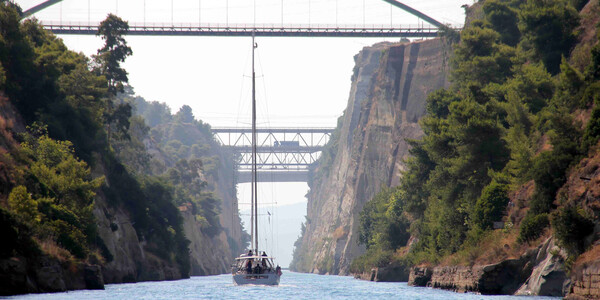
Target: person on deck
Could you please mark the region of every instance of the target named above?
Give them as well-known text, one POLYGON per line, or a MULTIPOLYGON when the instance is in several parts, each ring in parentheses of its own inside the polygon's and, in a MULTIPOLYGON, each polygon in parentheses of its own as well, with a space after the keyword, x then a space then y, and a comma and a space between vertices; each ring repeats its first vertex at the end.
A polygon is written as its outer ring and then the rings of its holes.
POLYGON ((247 261, 246 268, 246 272, 247 274, 251 274, 252 272, 252 259, 248 259, 247 261))
POLYGON ((262 256, 263 257, 262 260, 262 268, 266 270, 267 269, 268 269, 267 255, 266 252, 263 251, 262 256))

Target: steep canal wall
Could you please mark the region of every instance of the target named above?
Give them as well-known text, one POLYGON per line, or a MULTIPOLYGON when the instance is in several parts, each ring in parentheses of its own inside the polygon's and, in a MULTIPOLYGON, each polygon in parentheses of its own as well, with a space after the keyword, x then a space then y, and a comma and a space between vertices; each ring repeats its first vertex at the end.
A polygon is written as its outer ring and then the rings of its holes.
POLYGON ((396 186, 409 148, 405 139, 417 139, 423 134, 417 122, 424 115, 426 95, 447 85, 449 47, 440 38, 410 43, 381 43, 363 49, 356 57, 351 89, 347 107, 336 131, 317 167, 310 172, 307 218, 303 235, 296 244, 292 270, 325 274, 348 274, 350 261, 365 251, 364 247, 357 244, 358 215, 364 204, 380 190, 381 185, 396 186))

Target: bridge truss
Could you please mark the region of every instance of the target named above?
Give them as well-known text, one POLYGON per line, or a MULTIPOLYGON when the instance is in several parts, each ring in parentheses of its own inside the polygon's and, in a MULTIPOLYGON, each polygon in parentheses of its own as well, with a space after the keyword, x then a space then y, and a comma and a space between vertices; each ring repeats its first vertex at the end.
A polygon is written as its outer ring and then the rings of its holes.
MULTIPOLYGON (((257 133, 257 164, 259 181, 277 182, 306 181, 309 167, 318 160, 334 129, 330 128, 258 128, 257 133)), ((232 149, 237 156, 236 165, 238 172, 238 182, 250 182, 250 173, 252 165, 251 128, 213 128, 213 134, 222 146, 232 149)))

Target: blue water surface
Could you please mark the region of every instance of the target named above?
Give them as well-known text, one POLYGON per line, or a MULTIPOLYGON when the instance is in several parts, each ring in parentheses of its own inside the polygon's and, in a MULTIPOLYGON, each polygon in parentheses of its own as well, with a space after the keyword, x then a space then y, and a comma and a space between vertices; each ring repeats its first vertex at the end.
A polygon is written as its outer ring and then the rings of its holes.
POLYGON ((284 271, 280 286, 235 286, 232 282, 232 276, 228 274, 214 276, 194 277, 186 280, 154 282, 146 282, 127 284, 114 284, 106 285, 104 290, 91 291, 87 290, 48 294, 31 294, 4 298, 0 299, 79 299, 129 300, 138 299, 281 299, 426 299, 518 299, 522 300, 537 299, 559 299, 548 297, 487 296, 472 294, 461 294, 437 289, 409 286, 405 283, 392 283, 363 281, 344 276, 331 276, 297 273, 284 271))

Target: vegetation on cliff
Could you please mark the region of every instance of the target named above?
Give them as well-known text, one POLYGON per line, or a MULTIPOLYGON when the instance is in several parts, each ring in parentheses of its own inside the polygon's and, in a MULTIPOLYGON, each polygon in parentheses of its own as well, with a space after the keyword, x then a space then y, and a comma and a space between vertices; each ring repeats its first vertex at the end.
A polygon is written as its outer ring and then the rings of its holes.
MULTIPOLYGON (((124 208, 145 249, 178 268, 182 278, 189 276, 190 267, 188 242, 183 231, 183 221, 177 206, 192 202, 194 212, 207 234, 212 237, 222 231, 219 221, 220 205, 218 198, 206 188, 206 181, 198 177, 203 173, 216 172, 215 158, 207 156, 205 143, 193 142, 188 151, 196 155, 174 158, 183 152, 172 153, 169 143, 176 143, 174 138, 164 135, 164 148, 170 168, 164 168, 165 162, 155 167, 146 145, 150 130, 141 117, 132 115, 134 103, 126 100, 127 73, 120 65, 132 52, 122 35, 128 31, 128 23, 111 14, 101 25, 99 34, 106 43, 92 59, 68 49, 61 40, 41 27, 36 20, 20 20, 19 7, 9 1, 0 1, 0 120, 0 229, 7 238, 0 250, 0 259, 23 257, 31 261, 43 256, 51 256, 64 260, 102 264, 114 258, 98 234, 93 210, 95 201, 101 197, 113 208, 124 208), (27 131, 16 135, 17 123, 27 125, 27 131), (15 114, 9 113, 14 106, 15 114)), ((173 123, 148 117, 153 125, 162 124, 166 132, 178 132, 176 127, 188 122, 203 132, 204 140, 211 138, 208 126, 197 121, 185 109, 173 117, 163 109, 162 114, 173 119, 173 123)), ((110 226, 113 231, 119 230, 119 224, 113 222, 110 226)))
MULTIPOLYGON (((125 93, 119 95, 120 100, 133 108, 133 116, 129 119, 130 125, 128 133, 130 140, 126 143, 117 142, 113 145, 118 151, 120 159, 126 163, 131 172, 138 174, 151 174, 158 177, 173 189, 173 202, 178 206, 189 207, 204 233, 213 238, 223 231, 220 221, 222 199, 217 194, 218 189, 230 189, 235 197, 235 178, 233 153, 219 147, 213 137, 210 126, 195 118, 191 108, 184 104, 177 113, 172 114, 168 106, 163 103, 147 101, 139 96, 134 96, 132 88, 126 87, 125 93), (150 155, 145 149, 154 153, 150 155), (223 170, 232 170, 224 173, 223 170)), ((241 241, 232 239, 230 233, 226 232, 232 253, 242 252, 250 238, 243 232, 241 241)))
POLYGON ((455 254, 473 260, 473 252, 493 228, 494 222, 502 221, 506 211, 515 205, 509 198, 510 193, 530 181, 535 182, 535 189, 526 206, 526 216, 516 224, 506 223, 505 233, 518 237, 518 244, 536 240, 550 225, 560 244, 574 257, 586 248, 582 239, 590 233, 591 216, 556 199, 556 193, 566 180, 568 170, 591 150, 595 151, 600 133, 598 129, 599 45, 596 38, 586 51, 573 51, 578 41, 580 18, 578 11, 585 3, 562 0, 488 0, 477 5, 482 11, 482 19, 473 21, 460 33, 460 41, 456 44, 452 64, 451 87, 428 95, 426 116, 420 122, 425 137, 412 142, 411 156, 399 185, 391 190, 384 190, 365 206, 360 216, 360 241, 367 246, 367 254, 355 260, 352 266, 353 271, 360 272, 372 266, 385 266, 391 261, 411 264, 438 263, 445 257, 455 254), (583 124, 576 116, 591 110, 591 118, 583 124), (405 250, 408 232, 416 238, 409 251, 405 250), (409 223, 402 233, 388 230, 409 223))

